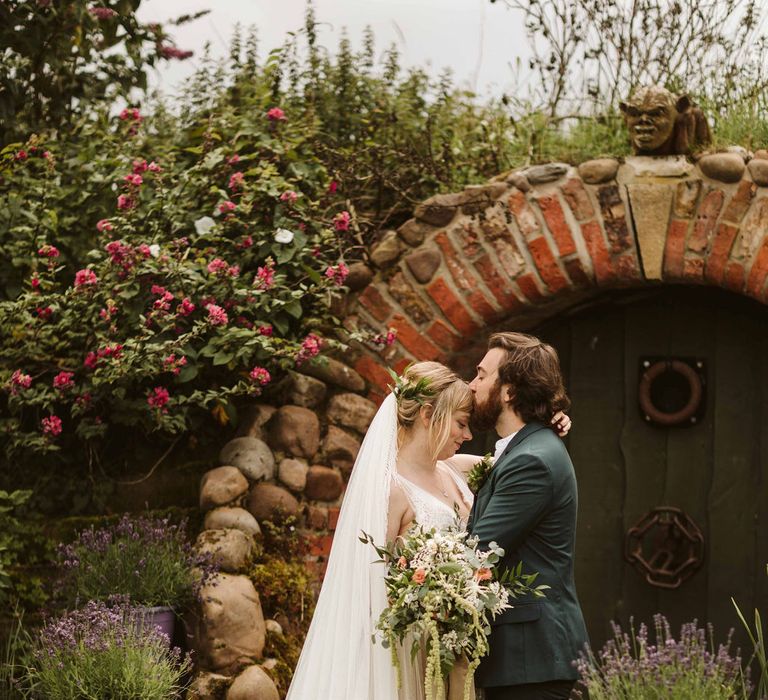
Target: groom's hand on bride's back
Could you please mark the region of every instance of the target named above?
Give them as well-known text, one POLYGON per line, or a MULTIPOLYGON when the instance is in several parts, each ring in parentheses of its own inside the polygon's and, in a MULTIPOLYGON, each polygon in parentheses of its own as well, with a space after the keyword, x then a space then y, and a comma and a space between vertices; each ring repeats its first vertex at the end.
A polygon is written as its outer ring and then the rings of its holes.
POLYGON ((559 411, 551 418, 551 424, 553 428, 561 438, 565 437, 571 431, 572 423, 570 417, 561 411, 559 411))

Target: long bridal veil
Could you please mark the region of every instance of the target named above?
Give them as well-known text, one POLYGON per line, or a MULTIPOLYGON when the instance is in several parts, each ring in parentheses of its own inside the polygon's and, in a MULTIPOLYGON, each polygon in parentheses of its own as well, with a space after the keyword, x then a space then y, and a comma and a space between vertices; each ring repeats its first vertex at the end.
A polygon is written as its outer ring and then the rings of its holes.
POLYGON ((373 549, 358 539, 362 530, 370 534, 377 543, 385 542, 390 483, 395 467, 397 448, 397 415, 395 398, 391 393, 383 402, 369 428, 357 457, 343 502, 323 583, 309 631, 286 700, 396 700, 399 695, 390 650, 372 642, 376 621, 386 604, 383 565, 371 563, 377 558, 373 549))

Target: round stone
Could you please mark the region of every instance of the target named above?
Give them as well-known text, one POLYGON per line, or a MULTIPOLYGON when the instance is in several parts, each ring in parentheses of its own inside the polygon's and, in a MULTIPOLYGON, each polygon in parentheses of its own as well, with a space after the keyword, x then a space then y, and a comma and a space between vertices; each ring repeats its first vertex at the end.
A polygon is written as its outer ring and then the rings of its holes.
POLYGON ((601 158, 584 162, 578 166, 578 172, 583 181, 588 184, 600 184, 614 179, 618 170, 619 164, 618 160, 607 158, 601 158))
POLYGON ((313 466, 308 469, 305 493, 306 497, 311 500, 332 501, 337 500, 341 494, 343 489, 343 480, 340 474, 333 469, 322 466, 313 466))
POLYGON ((281 625, 277 621, 269 619, 265 623, 267 632, 272 634, 283 635, 283 630, 281 625))
POLYGON ((235 466, 222 466, 205 473, 202 479, 200 493, 200 507, 204 510, 229 504, 245 494, 248 489, 248 482, 244 475, 235 466))
POLYGON ((735 183, 742 179, 746 167, 742 156, 734 153, 717 153, 704 156, 698 161, 698 165, 704 175, 713 179, 728 183, 735 183))
POLYGON ((266 443, 256 437, 239 437, 228 442, 220 452, 219 458, 222 463, 236 467, 247 477, 253 481, 273 478, 275 469, 275 460, 271 450, 266 443))
POLYGON ((342 393, 332 397, 328 404, 327 413, 328 420, 335 424, 350 428, 362 434, 366 432, 377 411, 377 405, 367 398, 351 393, 342 393))
POLYGON ((248 509, 258 521, 273 520, 276 516, 289 517, 298 517, 301 509, 297 500, 289 491, 277 485, 265 483, 258 483, 252 489, 248 501, 248 509))
POLYGON ((329 384, 335 385, 350 391, 361 392, 365 390, 366 386, 365 380, 353 369, 333 358, 323 357, 307 363, 302 366, 302 373, 315 377, 329 384))
POLYGON ((279 700, 279 694, 274 683, 266 672, 259 665, 253 665, 241 672, 231 685, 226 696, 226 700, 279 700))
POLYGON ((290 489, 298 492, 303 491, 306 485, 308 467, 307 464, 300 460, 291 458, 286 458, 281 461, 278 467, 278 477, 281 482, 290 489))
POLYGON ((281 450, 292 456, 308 458, 312 458, 317 452, 320 441, 320 425, 317 415, 312 411, 302 406, 284 406, 277 410, 266 427, 265 433, 271 446, 275 449, 281 450))
POLYGON ((418 282, 425 284, 429 282, 440 265, 443 257, 435 247, 425 247, 416 250, 406 257, 405 261, 409 269, 418 282))
POLYGON ((758 185, 762 187, 768 186, 768 159, 754 158, 749 162, 747 167, 754 182, 758 185))
POLYGON ((356 262, 349 266, 349 273, 345 281, 347 287, 352 291, 358 291, 365 288, 373 279, 373 272, 368 266, 361 262, 356 262))
POLYGON ((257 538, 261 536, 261 530, 259 525, 253 515, 243 508, 239 507, 231 507, 225 506, 209 511, 206 515, 204 523, 205 530, 230 529, 237 529, 252 537, 257 538))
POLYGON ((205 672, 201 672, 195 678, 188 688, 186 696, 186 700, 219 700, 226 691, 231 682, 230 677, 220 674, 205 672))
POLYGON ((245 570, 251 563, 254 553, 254 543, 252 537, 237 529, 218 529, 214 530, 205 530, 198 535, 196 543, 196 550, 202 554, 208 554, 220 570, 229 573, 238 573, 245 570))
POLYGON ((329 425, 327 434, 323 446, 323 450, 330 465, 340 468, 345 475, 349 476, 353 468, 356 457, 361 445, 360 441, 350 434, 334 425, 329 425))
POLYGON ((253 663, 261 658, 265 642, 266 632, 265 623, 259 597, 251 580, 246 576, 222 573, 217 575, 213 581, 201 589, 200 615, 194 624, 195 647, 201 667, 221 673, 231 673, 244 665, 253 663))
POLYGON ((371 262, 377 267, 382 268, 391 264, 399 257, 401 249, 399 239, 396 231, 391 230, 386 232, 381 241, 372 248, 370 255, 371 262))

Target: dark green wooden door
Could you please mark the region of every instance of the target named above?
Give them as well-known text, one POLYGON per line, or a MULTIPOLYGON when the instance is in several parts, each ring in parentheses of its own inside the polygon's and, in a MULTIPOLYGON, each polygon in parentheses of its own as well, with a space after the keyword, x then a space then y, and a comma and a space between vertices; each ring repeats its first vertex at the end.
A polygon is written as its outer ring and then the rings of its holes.
MULTIPOLYGON (((627 625, 629 618, 650 623, 653 614, 661 611, 676 629, 685 621, 712 622, 717 638, 724 639, 730 627, 739 628, 731 596, 747 610, 768 608, 768 578, 765 569, 768 558, 768 309, 722 292, 701 289, 667 288, 649 294, 612 296, 610 300, 552 321, 534 331, 559 349, 572 403, 574 427, 567 443, 577 471, 580 494, 579 525, 577 545, 577 586, 594 647, 602 644, 609 635, 611 619, 627 625), (624 535, 647 511, 660 505, 681 508, 700 526, 706 540, 704 565, 675 591, 653 587, 624 558, 624 535), (706 411, 700 423, 690 428, 661 428, 647 424, 638 407, 639 362, 645 356, 705 358, 707 377, 706 411)), ((746 638, 737 630, 736 640, 746 648, 746 638)))

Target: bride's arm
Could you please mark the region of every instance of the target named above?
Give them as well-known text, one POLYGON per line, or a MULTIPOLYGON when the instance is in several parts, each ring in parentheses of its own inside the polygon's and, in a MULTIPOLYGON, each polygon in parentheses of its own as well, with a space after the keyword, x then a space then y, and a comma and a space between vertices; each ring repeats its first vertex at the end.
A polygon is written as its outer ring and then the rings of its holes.
POLYGON ((406 495, 403 489, 397 483, 393 482, 390 488, 389 502, 388 507, 387 530, 386 540, 388 544, 393 542, 400 534, 404 526, 413 521, 413 513, 406 495))
POLYGON ((482 456, 463 454, 457 454, 445 461, 450 467, 463 474, 468 474, 477 462, 482 461, 482 456))

